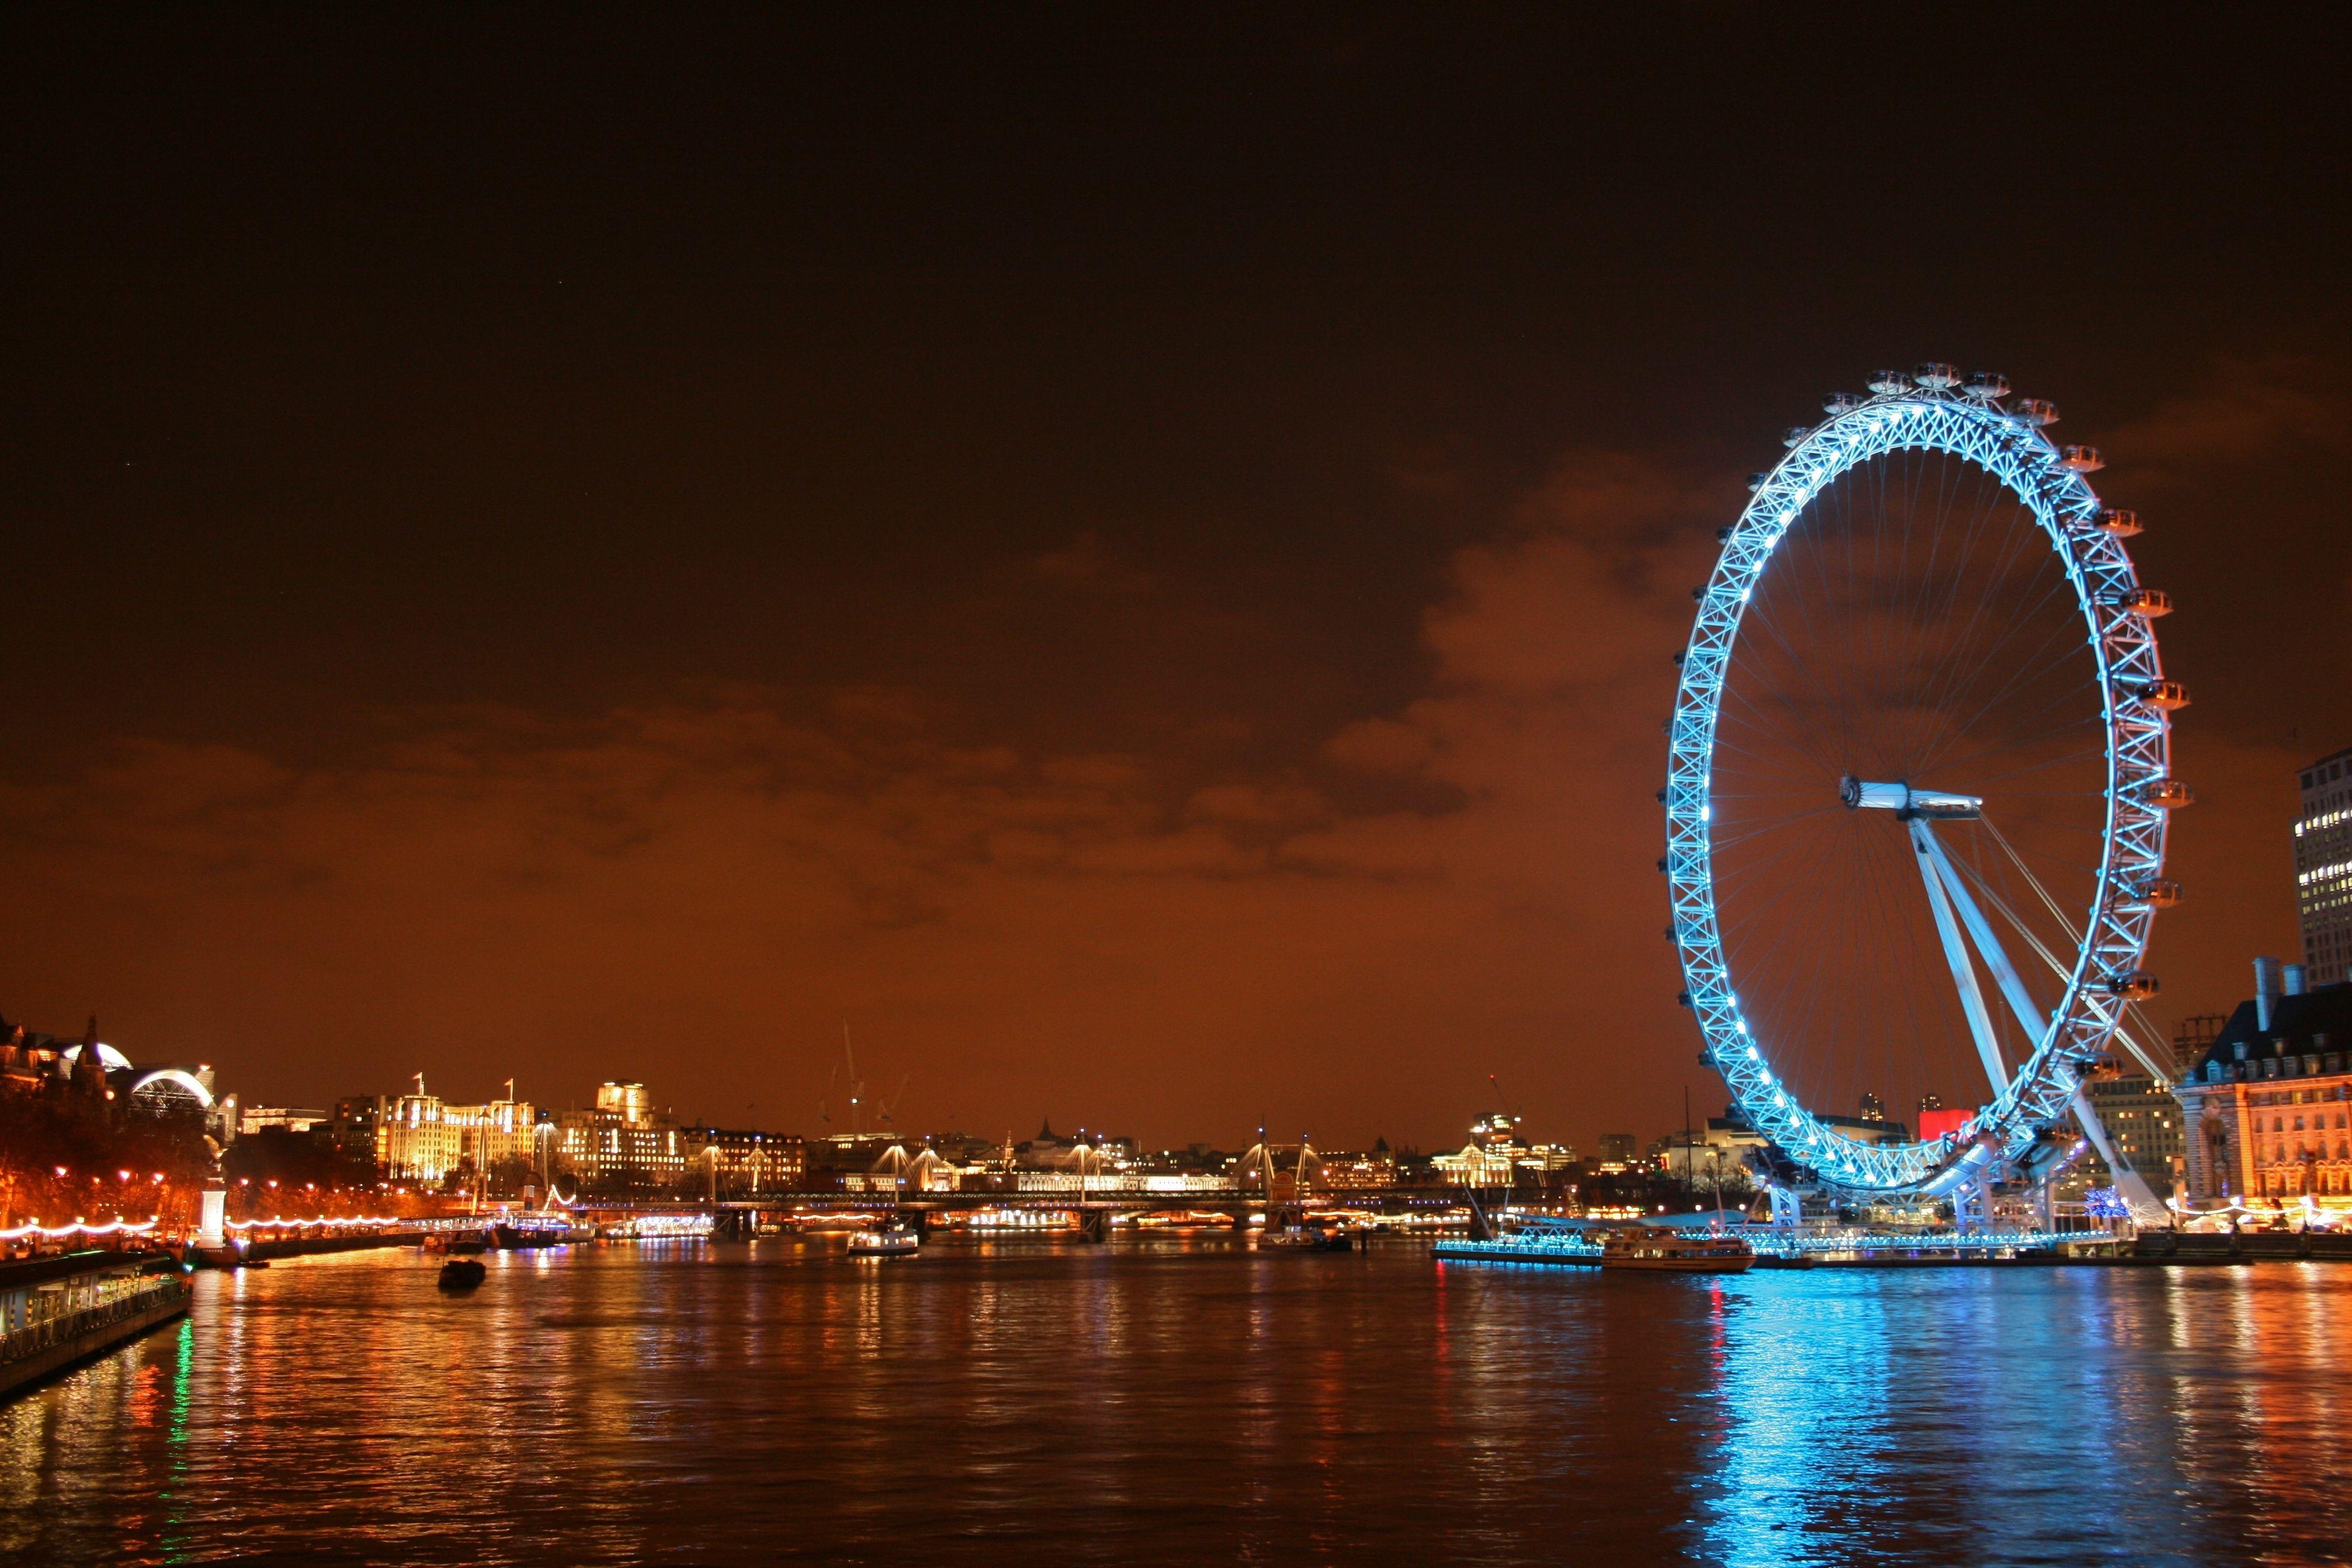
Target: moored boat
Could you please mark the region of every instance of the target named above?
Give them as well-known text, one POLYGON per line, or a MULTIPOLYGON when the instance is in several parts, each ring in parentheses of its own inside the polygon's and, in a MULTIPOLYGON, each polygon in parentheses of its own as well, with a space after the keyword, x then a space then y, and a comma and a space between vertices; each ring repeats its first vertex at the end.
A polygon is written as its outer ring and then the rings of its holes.
POLYGON ((920 1239, 913 1230, 902 1226, 893 1226, 880 1230, 862 1230, 850 1235, 847 1250, 854 1256, 884 1257, 909 1256, 917 1253, 920 1239))
POLYGON ((1270 1225, 1258 1236, 1259 1247, 1283 1247, 1318 1251, 1349 1251, 1354 1249, 1354 1238, 1348 1231, 1335 1229, 1328 1230, 1321 1226, 1301 1224, 1284 1226, 1270 1225))
POLYGON ((1690 1236, 1662 1226, 1635 1226, 1612 1232, 1604 1242, 1600 1261, 1601 1268, 1688 1272, 1738 1272, 1748 1270, 1756 1260, 1752 1248, 1739 1237, 1719 1235, 1690 1236))

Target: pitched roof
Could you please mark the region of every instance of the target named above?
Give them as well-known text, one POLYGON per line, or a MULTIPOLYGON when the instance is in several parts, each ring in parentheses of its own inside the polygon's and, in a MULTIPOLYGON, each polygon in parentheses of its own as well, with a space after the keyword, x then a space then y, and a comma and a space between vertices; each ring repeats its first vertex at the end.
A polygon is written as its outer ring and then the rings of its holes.
POLYGON ((2240 1003, 2223 1028, 2193 1065, 2191 1077, 2208 1079, 2207 1066, 2221 1063, 2225 1077, 2237 1062, 2318 1052, 2352 1050, 2352 981, 2315 987, 2302 994, 2280 996, 2273 1005, 2268 1031, 2259 1028, 2257 1005, 2252 998, 2240 1003))

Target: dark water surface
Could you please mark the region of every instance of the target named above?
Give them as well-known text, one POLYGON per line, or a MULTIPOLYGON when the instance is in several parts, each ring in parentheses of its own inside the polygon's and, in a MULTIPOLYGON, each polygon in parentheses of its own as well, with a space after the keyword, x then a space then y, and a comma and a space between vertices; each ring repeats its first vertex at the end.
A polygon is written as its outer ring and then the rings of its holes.
POLYGON ((997 1563, 1029 1564, 2122 1563, 2343 1562, 2352 1548, 2352 1269, 2316 1264, 2192 1269, 1821 1270, 1706 1279, 1438 1263, 1402 1242, 1356 1256, 1257 1256, 1229 1241, 1131 1243, 1103 1248, 1043 1242, 933 1246, 916 1260, 854 1263, 824 1242, 593 1247, 493 1258, 487 1285, 452 1300, 415 1253, 361 1253, 200 1279, 194 1319, 0 1411, 0 1561, 44 1564, 205 1562, 556 1563, 997 1563))

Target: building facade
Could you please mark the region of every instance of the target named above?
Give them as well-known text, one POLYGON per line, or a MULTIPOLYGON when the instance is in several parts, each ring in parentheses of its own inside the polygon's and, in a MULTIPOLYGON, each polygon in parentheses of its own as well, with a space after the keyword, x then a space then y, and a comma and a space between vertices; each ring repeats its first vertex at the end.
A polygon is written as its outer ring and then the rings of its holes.
POLYGON ((513 1099, 511 1083, 507 1099, 478 1104, 450 1104, 425 1091, 421 1074, 415 1092, 392 1098, 375 1116, 375 1159, 389 1179, 431 1184, 464 1169, 485 1173, 510 1159, 535 1164, 538 1155, 539 1117, 531 1104, 513 1099))
POLYGON ((808 1174, 807 1144, 800 1135, 746 1130, 728 1130, 706 1127, 687 1130, 683 1140, 688 1168, 704 1180, 707 1189, 721 1198, 802 1191, 808 1174))
POLYGON ((2111 1060, 2084 1085, 2095 1112, 2123 1159, 2142 1177, 2159 1198, 2179 1193, 2186 1179, 2186 1120, 2181 1102, 2173 1095, 2171 1083, 2154 1079, 2143 1072, 2123 1071, 2111 1060))
POLYGON ((565 1111, 555 1119, 555 1159, 561 1170, 572 1180, 593 1191, 667 1191, 678 1189, 688 1173, 688 1154, 685 1132, 668 1118, 654 1113, 644 1084, 633 1082, 607 1082, 600 1087, 594 1110, 565 1111))
POLYGON ((329 1121, 331 1114, 325 1110, 248 1105, 238 1108, 235 1121, 236 1136, 253 1136, 267 1129, 276 1128, 294 1132, 306 1132, 329 1121))
POLYGON ((1314 1184, 1338 1191, 1381 1191, 1395 1188, 1398 1180, 1395 1156, 1383 1139, 1372 1150, 1320 1152, 1313 1173, 1314 1184))
POLYGON ((2183 1159, 2188 1197, 2204 1207, 2232 1200, 2252 1205, 2305 1198, 2326 1208, 2352 1208, 2352 983, 2305 988, 2302 967, 2258 959, 2256 996, 2242 1005, 2174 1091, 2183 1111, 2183 1159))
POLYGON ((2301 810, 2294 827, 2296 879, 2305 967, 2313 984, 2333 984, 2352 978, 2352 749, 2321 759, 2300 772, 2301 810))
POLYGON ((1517 1118, 1498 1110, 1480 1119, 1473 1125, 1471 1141, 1457 1152, 1433 1155, 1430 1164, 1448 1184, 1478 1188, 1507 1187, 1530 1183, 1540 1184, 1549 1173, 1568 1170, 1575 1164, 1575 1151, 1570 1144, 1527 1145, 1520 1140, 1517 1118))

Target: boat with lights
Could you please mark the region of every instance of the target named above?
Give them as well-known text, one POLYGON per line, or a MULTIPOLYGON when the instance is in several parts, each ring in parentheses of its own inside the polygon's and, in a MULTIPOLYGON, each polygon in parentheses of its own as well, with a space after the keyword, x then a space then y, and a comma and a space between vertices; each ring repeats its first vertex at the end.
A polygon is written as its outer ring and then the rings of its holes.
POLYGON ((1630 1226, 1612 1232, 1603 1244, 1599 1265, 1604 1268, 1722 1273, 1743 1272, 1755 1263, 1755 1254, 1748 1243, 1738 1237, 1720 1235, 1689 1236, 1663 1226, 1630 1226))
POLYGON ((863 1230, 852 1233, 846 1247, 852 1256, 867 1257, 898 1257, 914 1255, 919 1247, 919 1237, 914 1230, 902 1226, 893 1226, 877 1230, 863 1230))

